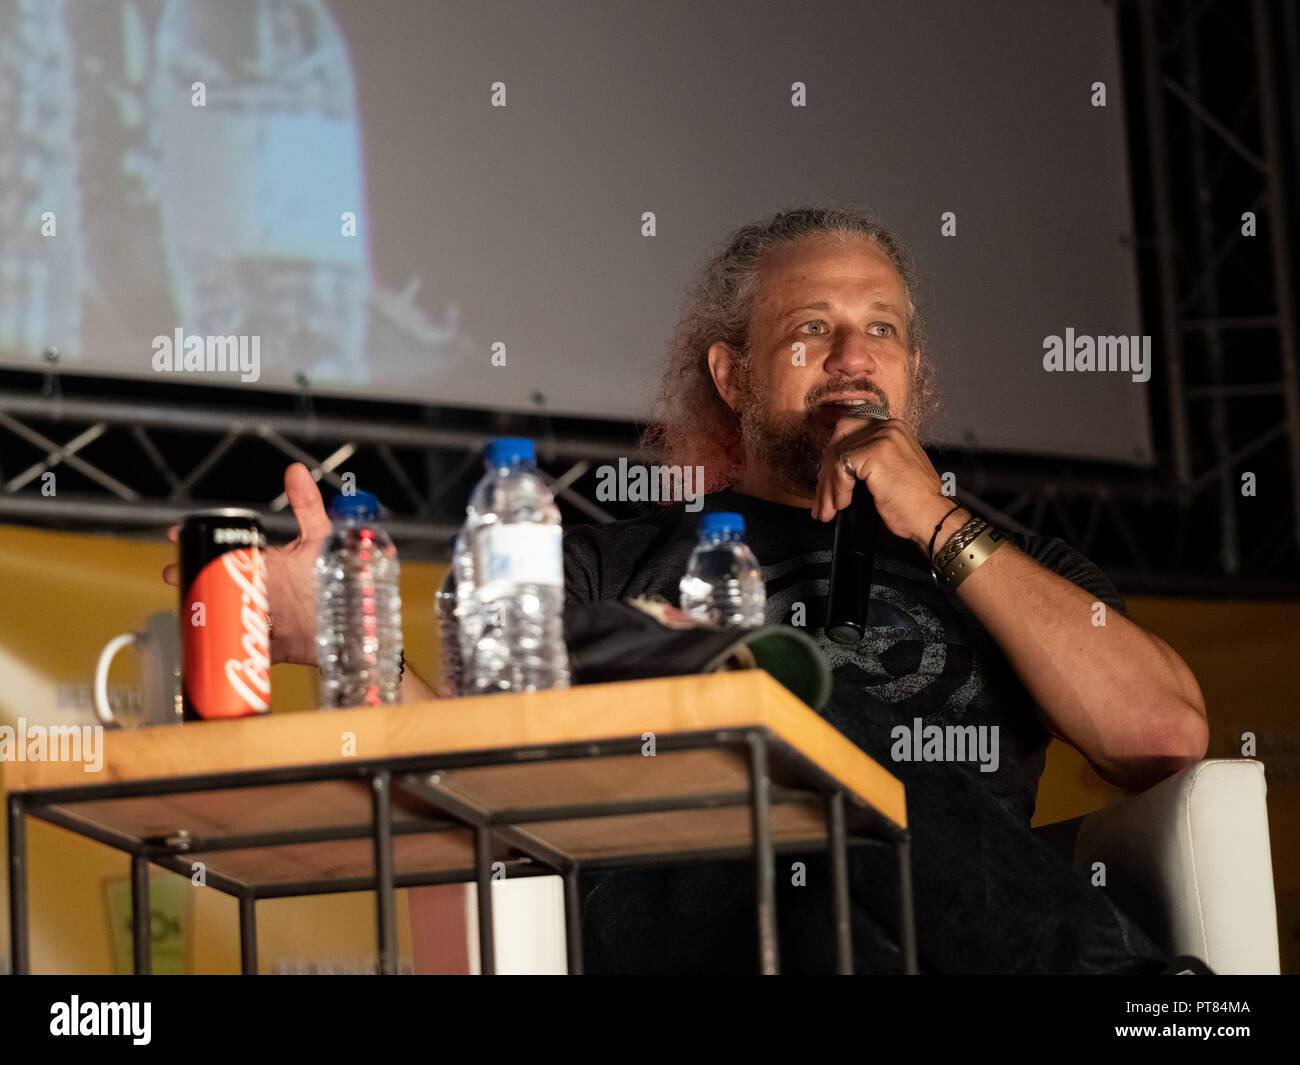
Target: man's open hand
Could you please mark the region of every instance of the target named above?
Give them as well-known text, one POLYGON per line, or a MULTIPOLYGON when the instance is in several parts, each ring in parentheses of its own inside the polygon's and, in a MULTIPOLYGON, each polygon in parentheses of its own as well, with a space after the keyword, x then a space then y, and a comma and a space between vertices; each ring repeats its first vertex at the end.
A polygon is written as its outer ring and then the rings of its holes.
MULTIPOLYGON (((314 567, 322 542, 332 529, 319 488, 305 465, 296 462, 286 469, 284 480, 285 490, 299 527, 299 536, 285 547, 268 547, 266 551, 269 601, 272 621, 271 658, 273 663, 284 662, 308 665, 316 665, 316 603, 314 567)), ((179 566, 170 563, 163 571, 164 582, 179 585, 179 566)), ((168 530, 169 540, 177 541, 180 527, 174 526, 168 530)))

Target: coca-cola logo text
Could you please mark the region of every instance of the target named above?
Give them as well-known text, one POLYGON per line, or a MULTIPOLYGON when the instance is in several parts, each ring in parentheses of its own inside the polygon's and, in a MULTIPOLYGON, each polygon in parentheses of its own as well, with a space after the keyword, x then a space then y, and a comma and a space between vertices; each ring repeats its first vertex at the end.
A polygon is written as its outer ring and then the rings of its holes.
POLYGON ((269 712, 271 695, 269 621, 265 557, 257 548, 240 548, 225 552, 205 565, 185 592, 184 618, 195 617, 194 605, 202 604, 202 622, 183 625, 183 677, 188 712, 205 719, 231 718, 269 712))
POLYGON ((250 707, 259 712, 269 711, 271 685, 270 680, 269 628, 266 620, 269 615, 269 605, 266 594, 264 559, 254 551, 236 550, 221 555, 222 564, 240 592, 241 603, 240 620, 243 631, 239 645, 245 657, 228 657, 225 663, 225 677, 250 707))

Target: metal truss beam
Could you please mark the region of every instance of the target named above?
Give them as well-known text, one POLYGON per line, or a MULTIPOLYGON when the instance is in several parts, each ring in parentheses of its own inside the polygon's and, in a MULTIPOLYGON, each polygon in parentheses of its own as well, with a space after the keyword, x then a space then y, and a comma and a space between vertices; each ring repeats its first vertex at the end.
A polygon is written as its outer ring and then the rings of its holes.
MULTIPOLYGON (((484 441, 497 434, 487 429, 432 429, 391 418, 343 420, 214 408, 199 414, 188 404, 52 400, 0 391, 0 429, 16 421, 16 410, 29 422, 47 422, 56 427, 94 417, 99 436, 115 431, 139 444, 148 462, 140 468, 162 475, 167 488, 153 493, 125 484, 132 498, 105 490, 102 495, 61 491, 51 499, 31 490, 0 492, 0 521, 145 532, 155 535, 187 512, 209 506, 240 504, 257 507, 272 538, 291 539, 297 527, 278 488, 261 497, 190 491, 235 462, 232 440, 258 441, 268 450, 263 464, 281 469, 287 460, 303 461, 318 479, 341 483, 341 472, 367 455, 388 469, 401 492, 390 497, 386 526, 397 542, 415 547, 419 556, 444 557, 463 513, 463 501, 484 441), (417 489, 408 449, 386 441, 436 441, 444 477, 429 490, 417 489), (172 433, 185 432, 204 442, 199 459, 187 472, 153 442, 159 426, 172 433), (353 437, 342 445, 326 444, 344 432, 353 437), (146 424, 129 421, 143 411, 146 424)), ((1179 525, 1187 520, 1186 497, 1212 485, 1213 477, 1181 489, 1157 470, 1127 467, 1109 469, 1063 460, 1050 462, 947 450, 935 457, 938 468, 956 471, 960 502, 1017 532, 1060 536, 1108 570, 1125 574, 1135 587, 1203 586, 1208 575, 1198 560, 1187 566, 1169 546, 1184 539, 1179 525)), ((575 434, 552 438, 553 450, 575 460, 542 464, 539 470, 561 503, 572 508, 566 521, 608 522, 640 512, 633 504, 596 502, 599 463, 619 457, 652 462, 656 457, 638 452, 635 427, 629 425, 621 442, 606 435, 585 440, 575 434)), ((25 425, 19 435, 30 442, 31 430, 25 425)), ((1264 444, 1279 435, 1275 427, 1264 444)), ((36 434, 53 445, 46 432, 36 434)))
MULTIPOLYGON (((488 440, 500 433, 424 426, 391 421, 336 417, 303 417, 282 413, 149 402, 90 399, 64 399, 54 402, 38 396, 0 391, 0 411, 15 417, 97 422, 151 429, 269 435, 312 441, 321 437, 363 440, 369 443, 416 448, 430 447, 480 452, 488 440)), ((538 444, 545 455, 574 460, 642 457, 635 447, 630 451, 626 441, 549 436, 538 444)))
MULTIPOLYGON (((1281 35, 1283 64, 1300 60, 1295 17, 1278 18, 1279 5, 1263 0, 1136 0, 1134 20, 1144 99, 1146 164, 1134 170, 1149 194, 1163 355, 1166 367, 1165 398, 1173 479, 1189 512, 1202 492, 1214 490, 1218 574, 1243 575, 1243 555, 1285 560, 1288 581, 1300 571, 1300 375, 1297 371, 1297 302, 1294 287, 1294 175, 1283 124, 1299 146, 1298 115, 1285 112, 1274 46, 1281 35), (1240 490, 1247 459, 1270 469, 1267 502, 1240 490), (1291 518, 1266 535, 1264 511, 1288 511, 1291 518), (1258 239, 1243 235, 1242 216, 1247 210, 1258 218, 1258 239), (1261 284, 1242 285, 1242 264, 1261 284), (1274 306, 1264 314, 1256 301, 1261 295, 1274 306), (1225 24, 1245 32, 1225 35, 1225 24)), ((1300 70, 1288 70, 1291 85, 1299 84, 1300 70)), ((1185 513, 1174 524, 1184 526, 1192 519, 1185 513)))

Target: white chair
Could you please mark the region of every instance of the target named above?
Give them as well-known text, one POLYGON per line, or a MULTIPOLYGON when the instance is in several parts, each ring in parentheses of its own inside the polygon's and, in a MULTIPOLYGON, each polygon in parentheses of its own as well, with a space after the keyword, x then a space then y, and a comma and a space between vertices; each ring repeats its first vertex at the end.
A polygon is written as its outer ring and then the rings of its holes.
POLYGON ((1071 857, 1076 870, 1091 879, 1095 862, 1104 863, 1105 889, 1112 900, 1143 927, 1151 937, 1173 955, 1194 955, 1219 974, 1280 974, 1279 943, 1267 815, 1264 764, 1248 759, 1209 759, 1176 774, 1149 789, 1089 815, 1034 830, 1071 857))

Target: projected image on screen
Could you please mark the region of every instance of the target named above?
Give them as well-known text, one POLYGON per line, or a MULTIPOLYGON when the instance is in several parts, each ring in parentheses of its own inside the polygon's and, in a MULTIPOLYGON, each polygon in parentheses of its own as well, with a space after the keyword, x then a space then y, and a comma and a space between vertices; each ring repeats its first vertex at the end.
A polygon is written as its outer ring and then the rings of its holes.
POLYGON ((874 209, 916 257, 945 410, 929 431, 937 443, 1142 462, 1150 459, 1145 386, 1120 373, 1044 373, 1046 337, 1140 337, 1114 14, 1106 5, 1005 0, 995 21, 969 2, 678 0, 436 0, 0 0, 0 363, 36 369, 53 346, 65 371, 258 388, 297 389, 457 406, 635 420, 647 417, 686 283, 713 245, 735 227, 795 206, 832 202, 874 209), (258 354, 257 374, 215 363, 258 354), (1111 86, 1108 106, 1092 105, 1095 82, 1111 86))
POLYGON ((37 349, 54 337, 79 338, 85 247, 80 235, 73 47, 62 16, 62 5, 6 0, 0 8, 0 181, 0 348, 6 355, 37 349), (47 212, 55 204, 60 207, 67 239, 49 239, 58 218, 47 212), (30 223, 39 217, 41 228, 30 223))
POLYGON ((188 332, 261 335, 261 356, 273 364, 296 364, 313 379, 366 381, 364 344, 369 277, 365 238, 354 219, 362 202, 362 160, 353 80, 345 45, 326 9, 319 2, 210 4, 174 0, 165 7, 157 30, 151 87, 151 142, 157 165, 161 230, 172 300, 188 332), (333 234, 320 224, 331 214, 342 218, 333 234))
POLYGON ((452 354, 457 310, 449 306, 442 322, 431 321, 407 298, 379 287, 371 275, 365 217, 362 142, 349 51, 329 10, 320 0, 0 0, 3 39, 0 79, 7 105, 0 120, 0 171, 23 178, 2 191, 0 346, 6 356, 31 359, 54 346, 64 366, 120 373, 148 373, 155 337, 257 338, 263 384, 290 384, 299 373, 321 386, 374 381, 367 326, 376 307, 388 354, 415 362, 452 354), (45 233, 29 224, 34 214, 43 217, 45 233))

